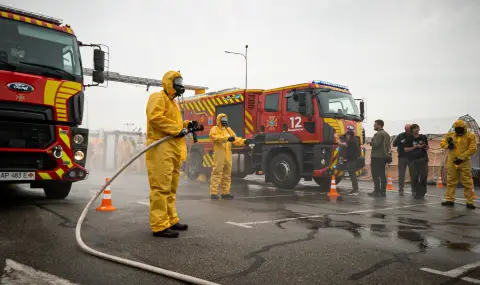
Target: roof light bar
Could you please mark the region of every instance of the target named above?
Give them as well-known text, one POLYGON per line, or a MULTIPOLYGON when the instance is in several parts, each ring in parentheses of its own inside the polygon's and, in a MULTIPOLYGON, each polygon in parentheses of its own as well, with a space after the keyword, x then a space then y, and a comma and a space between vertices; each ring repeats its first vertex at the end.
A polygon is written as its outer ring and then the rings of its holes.
POLYGON ((57 25, 61 25, 63 22, 63 20, 39 14, 15 8, 3 5, 0 5, 0 10, 7 12, 16 14, 18 15, 36 19, 50 23, 57 25))
POLYGON ((348 87, 346 86, 332 83, 320 80, 315 80, 313 81, 312 82, 312 83, 317 84, 329 86, 343 89, 348 90, 348 87))

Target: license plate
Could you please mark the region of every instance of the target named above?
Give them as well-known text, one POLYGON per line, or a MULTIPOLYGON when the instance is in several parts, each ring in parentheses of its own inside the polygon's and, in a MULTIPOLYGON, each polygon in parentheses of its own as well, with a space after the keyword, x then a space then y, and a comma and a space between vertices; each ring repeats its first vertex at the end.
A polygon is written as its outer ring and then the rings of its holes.
POLYGON ((35 172, 0 172, 0 181, 12 181, 31 180, 35 180, 35 172))

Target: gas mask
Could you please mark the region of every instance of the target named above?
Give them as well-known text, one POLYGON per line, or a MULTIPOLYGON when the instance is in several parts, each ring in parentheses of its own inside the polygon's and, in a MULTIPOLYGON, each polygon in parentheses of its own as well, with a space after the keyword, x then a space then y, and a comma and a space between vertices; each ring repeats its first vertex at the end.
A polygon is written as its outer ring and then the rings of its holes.
POLYGON ((179 77, 178 77, 174 79, 173 84, 173 88, 174 88, 176 92, 174 97, 179 97, 183 95, 185 91, 185 89, 183 85, 183 78, 179 77))
POLYGON ((456 135, 461 136, 465 133, 465 129, 462 127, 456 127, 455 130, 456 135))
POLYGON ((228 125, 228 119, 226 117, 222 117, 220 120, 221 124, 223 127, 227 127, 228 125))

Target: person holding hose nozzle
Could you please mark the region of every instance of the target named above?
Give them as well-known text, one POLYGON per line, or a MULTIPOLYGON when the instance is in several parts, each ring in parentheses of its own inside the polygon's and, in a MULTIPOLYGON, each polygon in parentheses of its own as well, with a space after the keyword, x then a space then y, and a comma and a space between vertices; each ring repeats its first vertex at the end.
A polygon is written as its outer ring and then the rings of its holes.
POLYGON ((180 73, 175 71, 169 71, 163 76, 162 83, 163 90, 150 95, 146 108, 147 122, 147 146, 167 136, 176 136, 170 139, 146 152, 146 162, 150 187, 150 225, 153 232, 153 236, 158 237, 176 238, 180 234, 176 231, 183 231, 188 229, 187 224, 180 224, 178 215, 176 211, 176 193, 179 183, 180 169, 181 161, 186 159, 186 146, 185 137, 188 133, 187 128, 191 128, 199 123, 195 121, 183 121, 180 109, 174 99, 183 94, 185 90, 182 77, 180 73))
POLYGON ((217 116, 216 125, 210 131, 209 136, 213 143, 214 153, 214 164, 211 175, 210 194, 212 200, 219 200, 218 191, 218 187, 220 184, 222 199, 233 199, 233 195, 230 194, 231 182, 232 160, 232 144, 239 146, 250 144, 251 140, 238 138, 230 127, 228 127, 228 117, 222 113, 217 116))
POLYGON ((456 189, 459 179, 464 188, 464 196, 466 200, 466 207, 469 209, 475 209, 472 196, 473 188, 473 184, 471 164, 471 157, 477 152, 477 144, 476 137, 473 133, 468 131, 466 123, 462 120, 457 120, 454 124, 454 132, 449 132, 443 139, 440 144, 441 148, 448 150, 447 167, 447 184, 446 201, 441 203, 444 206, 448 206, 453 207, 456 195, 456 189))

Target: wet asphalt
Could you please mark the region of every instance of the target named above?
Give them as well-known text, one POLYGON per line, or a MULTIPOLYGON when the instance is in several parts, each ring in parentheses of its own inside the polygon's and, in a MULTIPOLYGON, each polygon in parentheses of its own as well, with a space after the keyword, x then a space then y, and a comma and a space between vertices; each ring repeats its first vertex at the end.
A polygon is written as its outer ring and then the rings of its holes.
MULTIPOLYGON (((420 268, 448 271, 480 260, 480 210, 471 211, 459 204, 452 208, 440 207, 440 198, 446 190, 429 187, 427 198, 422 201, 413 200, 408 190, 403 198, 391 190, 385 199, 371 198, 366 195, 373 187, 372 183, 362 182, 360 196, 346 196, 351 187, 348 180, 341 182, 338 189, 343 199, 334 203, 311 182, 305 182, 293 190, 281 190, 269 185, 262 185, 262 176, 252 176, 231 185, 235 200, 210 201, 207 183, 182 180, 178 193, 177 208, 182 222, 189 224, 190 229, 178 239, 152 238, 148 222, 148 183, 145 175, 122 175, 112 185, 112 199, 117 211, 109 213, 95 211, 101 200, 95 202, 83 227, 82 236, 86 244, 100 251, 223 284, 475 284, 461 279, 467 277, 480 279, 480 267, 473 268, 454 278, 428 272, 420 268)), ((3 269, 7 258, 79 284, 187 284, 157 275, 99 259, 83 252, 76 244, 74 231, 77 219, 87 202, 99 188, 107 174, 94 174, 86 181, 76 184, 67 200, 57 201, 47 200, 41 191, 17 187, 0 189, 0 265, 3 269)), ((457 196, 463 197, 463 189, 458 189, 457 196)))

